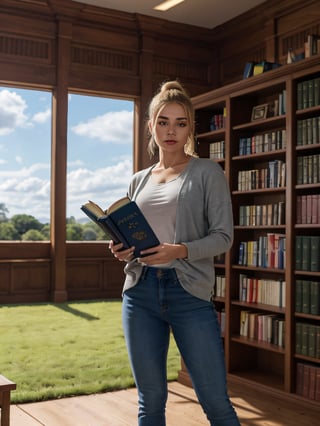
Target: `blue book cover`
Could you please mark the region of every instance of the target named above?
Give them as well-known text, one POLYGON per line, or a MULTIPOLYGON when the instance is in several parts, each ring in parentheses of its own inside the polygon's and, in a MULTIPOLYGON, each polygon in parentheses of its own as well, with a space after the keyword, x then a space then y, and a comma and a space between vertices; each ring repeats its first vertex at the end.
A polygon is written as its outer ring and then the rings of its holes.
POLYGON ((128 197, 124 197, 113 204, 105 211, 104 211, 92 201, 80 207, 89 218, 101 226, 107 234, 109 234, 112 240, 116 243, 122 242, 125 248, 123 249, 135 246, 134 257, 142 257, 140 252, 145 249, 154 247, 160 244, 158 239, 148 222, 135 201, 131 201, 128 197))

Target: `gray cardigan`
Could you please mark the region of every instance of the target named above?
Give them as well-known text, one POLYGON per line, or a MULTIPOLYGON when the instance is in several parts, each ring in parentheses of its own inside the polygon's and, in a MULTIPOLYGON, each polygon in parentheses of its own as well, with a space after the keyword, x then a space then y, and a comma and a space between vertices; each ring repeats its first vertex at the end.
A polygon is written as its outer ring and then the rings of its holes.
MULTIPOLYGON (((197 158, 193 157, 190 161, 184 174, 182 183, 177 202, 175 244, 183 243, 188 248, 188 259, 177 259, 173 262, 172 266, 176 271, 180 283, 184 289, 196 297, 209 301, 212 296, 215 277, 213 262, 213 257, 227 251, 231 246, 233 238, 233 222, 231 201, 229 189, 223 170, 218 164, 208 159, 197 158)), ((147 181, 153 166, 134 174, 127 195, 134 200, 147 181)), ((126 265, 125 269, 126 277, 123 292, 132 287, 138 282, 143 266, 134 260, 126 265)))

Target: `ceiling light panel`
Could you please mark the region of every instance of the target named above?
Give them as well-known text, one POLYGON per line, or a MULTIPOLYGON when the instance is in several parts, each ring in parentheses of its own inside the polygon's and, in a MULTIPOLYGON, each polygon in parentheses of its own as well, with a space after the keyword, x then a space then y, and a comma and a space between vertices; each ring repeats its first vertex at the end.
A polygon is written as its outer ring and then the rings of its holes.
POLYGON ((172 8, 185 1, 186 0, 167 0, 154 7, 154 10, 165 11, 166 11, 172 8))

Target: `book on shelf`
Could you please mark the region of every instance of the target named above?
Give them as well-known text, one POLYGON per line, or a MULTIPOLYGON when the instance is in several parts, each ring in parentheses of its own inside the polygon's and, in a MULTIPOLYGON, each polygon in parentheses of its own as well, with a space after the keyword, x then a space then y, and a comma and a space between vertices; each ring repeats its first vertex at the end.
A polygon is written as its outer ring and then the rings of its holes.
POLYGON ((297 196, 296 202, 297 224, 320 224, 320 194, 308 194, 306 195, 301 195, 297 196))
POLYGON ((266 268, 285 269, 286 251, 286 238, 284 234, 274 233, 267 233, 267 235, 261 235, 258 240, 252 241, 241 241, 239 245, 238 260, 238 265, 258 267, 266 268))
POLYGON ((281 225, 285 223, 285 205, 284 201, 279 201, 278 203, 261 205, 239 205, 239 226, 254 226, 277 225, 281 225))
POLYGON ((320 53, 319 50, 320 44, 319 39, 320 41, 320 36, 315 34, 309 34, 305 43, 305 57, 307 58, 317 54, 320 53))
POLYGON ((296 241, 295 250, 295 269, 298 270, 308 271, 315 272, 320 272, 320 236, 315 236, 297 235, 295 241, 296 241))
POLYGON ((223 298, 225 297, 226 285, 226 280, 224 275, 216 275, 215 279, 214 292, 213 296, 215 297, 219 297, 223 298))
POLYGON ((160 244, 158 239, 147 220, 134 200, 133 202, 127 197, 123 197, 112 204, 108 209, 104 210, 94 202, 89 201, 81 206, 81 210, 94 222, 100 226, 104 231, 116 244, 122 242, 124 250, 125 249, 135 246, 134 257, 142 257, 140 252, 145 249, 151 248, 160 244))
POLYGON ((212 159, 224 159, 225 157, 225 142, 223 139, 222 141, 214 142, 210 143, 209 148, 209 158, 212 159))
POLYGON ((238 185, 237 187, 238 191, 245 191, 261 189, 268 188, 276 188, 285 187, 286 183, 286 163, 281 160, 274 160, 268 162, 268 167, 266 168, 246 170, 238 170, 238 185))
POLYGON ((222 113, 214 114, 211 116, 210 121, 210 131, 213 131, 226 128, 225 127, 226 121, 226 108, 224 108, 222 113))
POLYGON ((281 308, 285 308, 286 302, 285 298, 286 286, 284 280, 276 280, 250 277, 244 274, 239 274, 239 301, 253 304, 257 303, 274 306, 281 308))
POLYGON ((297 83, 297 109, 303 109, 311 107, 318 106, 320 102, 320 95, 319 91, 320 81, 320 77, 316 77, 314 78, 305 80, 297 83))
POLYGON ((243 79, 246 79, 252 76, 253 75, 254 65, 255 67, 255 62, 247 62, 245 65, 243 75, 243 79))
POLYGON ((295 329, 295 350, 297 355, 301 355, 312 358, 320 359, 320 326, 312 323, 303 322, 299 321, 300 322, 296 322, 295 329))
POLYGON ((248 310, 240 310, 240 327, 239 332, 240 336, 246 337, 253 340, 266 342, 277 346, 284 347, 285 323, 284 318, 278 315, 272 314, 260 314, 256 312, 248 310))
POLYGON ((298 362, 296 366, 296 391, 297 395, 299 395, 311 400, 320 401, 320 367, 315 365, 306 363, 298 362))

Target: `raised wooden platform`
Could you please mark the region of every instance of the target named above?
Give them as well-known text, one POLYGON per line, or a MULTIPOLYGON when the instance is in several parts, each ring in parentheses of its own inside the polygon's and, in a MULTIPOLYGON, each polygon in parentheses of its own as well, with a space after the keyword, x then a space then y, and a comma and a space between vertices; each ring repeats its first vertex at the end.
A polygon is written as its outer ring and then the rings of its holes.
POLYGON ((10 407, 11 391, 15 390, 16 388, 16 384, 8 379, 4 376, 0 375, 0 422, 1 426, 9 426, 10 424, 10 407))
MULTIPOLYGON (((106 426, 133 426, 137 424, 137 398, 136 389, 128 389, 128 390, 76 397, 37 403, 15 405, 11 407, 11 426, 106 426)), ((319 426, 320 411, 317 407, 307 409, 301 405, 289 403, 271 395, 267 396, 263 393, 240 384, 231 384, 229 389, 231 398, 239 417, 242 426, 319 426)), ((167 426, 194 426, 209 425, 196 399, 193 389, 177 382, 169 383, 169 396, 167 410, 167 426)))

